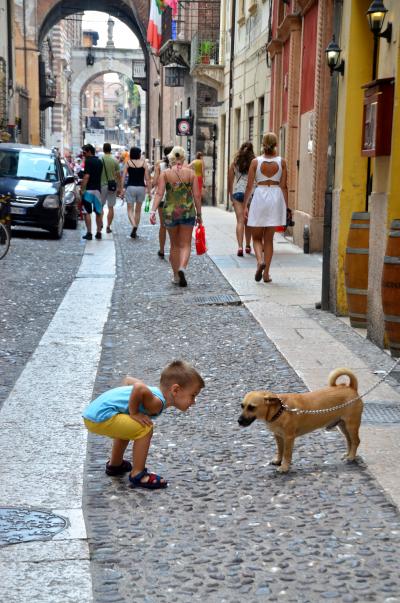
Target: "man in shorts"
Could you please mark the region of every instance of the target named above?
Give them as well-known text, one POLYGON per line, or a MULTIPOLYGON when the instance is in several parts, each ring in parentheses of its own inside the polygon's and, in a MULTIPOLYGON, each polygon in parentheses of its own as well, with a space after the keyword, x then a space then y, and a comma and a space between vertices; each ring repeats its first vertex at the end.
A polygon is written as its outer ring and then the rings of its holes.
POLYGON ((92 222, 91 215, 94 211, 96 218, 96 223, 97 231, 95 237, 97 239, 101 239, 102 221, 102 214, 103 212, 101 200, 101 178, 103 165, 99 158, 95 156, 95 148, 90 144, 86 144, 82 148, 85 163, 84 174, 81 185, 81 189, 82 205, 87 233, 82 238, 88 240, 92 240, 91 223, 92 222))
POLYGON ((112 156, 110 143, 103 143, 103 150, 104 154, 101 160, 103 165, 101 180, 101 201, 103 208, 107 202, 108 211, 106 233, 112 233, 111 226, 114 216, 114 208, 117 196, 121 196, 122 191, 120 170, 118 161, 112 156), (109 181, 114 181, 117 188, 113 191, 109 190, 109 181))

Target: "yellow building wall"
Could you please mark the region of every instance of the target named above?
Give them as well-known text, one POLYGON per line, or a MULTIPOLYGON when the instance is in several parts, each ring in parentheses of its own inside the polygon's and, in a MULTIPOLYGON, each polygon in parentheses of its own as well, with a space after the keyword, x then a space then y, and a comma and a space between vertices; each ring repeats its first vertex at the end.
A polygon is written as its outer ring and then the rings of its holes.
POLYGON ((393 55, 394 62, 395 84, 394 111, 393 118, 391 160, 389 174, 387 226, 389 229, 392 219, 400 219, 400 42, 400 7, 398 2, 392 2, 392 9, 395 16, 393 20, 393 39, 397 41, 397 46, 393 55))
POLYGON ((345 65, 345 73, 343 79, 339 74, 332 77, 340 77, 339 86, 336 154, 335 185, 339 205, 336 209, 337 228, 336 239, 337 250, 336 265, 336 311, 340 314, 346 314, 347 308, 344 279, 344 259, 347 239, 352 212, 365 211, 366 197, 367 159, 361 156, 361 148, 363 109, 363 85, 372 79, 373 36, 370 32, 365 14, 370 4, 369 0, 353 0, 343 4, 342 28, 340 44, 345 65))

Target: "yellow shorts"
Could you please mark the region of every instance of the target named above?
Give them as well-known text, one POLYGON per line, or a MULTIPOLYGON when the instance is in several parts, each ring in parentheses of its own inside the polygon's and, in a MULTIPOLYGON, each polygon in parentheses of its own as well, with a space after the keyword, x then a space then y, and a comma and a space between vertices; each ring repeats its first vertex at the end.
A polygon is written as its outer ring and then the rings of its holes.
POLYGON ((123 414, 118 414, 102 422, 94 422, 84 418, 85 425, 89 432, 110 437, 114 439, 129 440, 136 440, 140 439, 146 435, 152 430, 152 426, 147 425, 143 425, 133 419, 129 415, 123 414))

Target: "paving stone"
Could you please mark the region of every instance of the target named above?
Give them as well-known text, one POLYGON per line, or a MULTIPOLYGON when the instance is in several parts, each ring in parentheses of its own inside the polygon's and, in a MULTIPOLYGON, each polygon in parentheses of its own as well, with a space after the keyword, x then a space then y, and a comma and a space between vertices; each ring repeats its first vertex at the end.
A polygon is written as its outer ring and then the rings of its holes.
POLYGON ((131 241, 125 215, 118 214, 113 234, 116 243, 118 272, 109 319, 104 330, 104 342, 94 394, 118 385, 127 373, 141 378, 147 383, 157 385, 161 369, 175 357, 182 357, 195 364, 207 383, 193 408, 185 415, 171 408, 157 420, 147 466, 169 479, 168 489, 158 492, 129 491, 126 478, 111 479, 103 473, 110 446, 108 439, 89 435, 85 482, 85 514, 92 556, 92 571, 95 590, 110 580, 105 571, 114 571, 115 593, 127 603, 134 600, 179 603, 200 601, 210 603, 280 600, 306 603, 332 599, 347 603, 371 600, 393 602, 400 594, 397 552, 400 539, 400 517, 363 465, 345 465, 341 460, 344 444, 338 432, 318 432, 296 441, 291 474, 280 476, 269 462, 274 452, 274 439, 260 422, 242 430, 237 424, 242 397, 250 390, 307 391, 304 385, 244 306, 196 305, 196 295, 231 295, 233 290, 206 256, 192 257, 188 273, 189 288, 179 289, 170 284, 167 262, 160 262, 157 256, 157 230, 139 226, 139 238, 131 241))

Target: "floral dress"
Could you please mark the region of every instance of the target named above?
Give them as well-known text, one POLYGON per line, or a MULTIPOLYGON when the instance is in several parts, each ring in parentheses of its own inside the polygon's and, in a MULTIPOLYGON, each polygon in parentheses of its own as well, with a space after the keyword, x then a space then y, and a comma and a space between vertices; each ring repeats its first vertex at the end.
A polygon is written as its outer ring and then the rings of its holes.
POLYGON ((196 214, 192 190, 190 183, 179 182, 171 184, 168 180, 166 183, 166 188, 165 199, 163 209, 163 219, 164 225, 168 228, 174 227, 180 225, 194 226, 195 222, 196 214))

